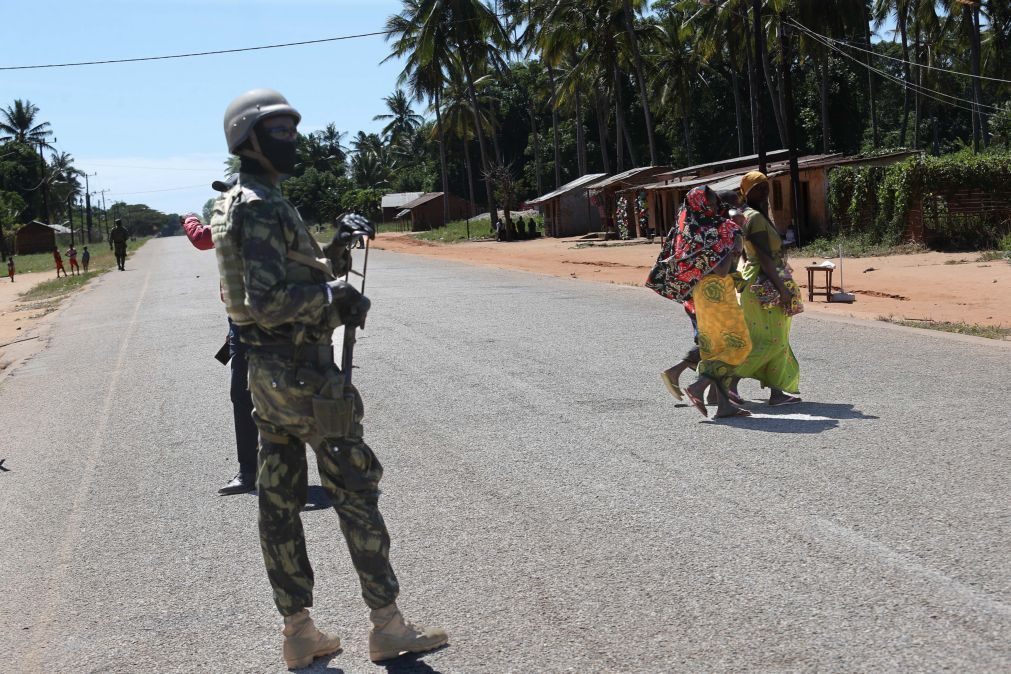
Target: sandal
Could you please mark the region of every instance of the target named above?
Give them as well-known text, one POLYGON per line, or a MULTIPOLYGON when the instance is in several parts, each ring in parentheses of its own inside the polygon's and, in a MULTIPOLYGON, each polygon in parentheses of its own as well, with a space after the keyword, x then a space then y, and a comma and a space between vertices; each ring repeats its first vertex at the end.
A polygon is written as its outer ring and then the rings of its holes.
POLYGON ((780 406, 796 404, 802 402, 801 398, 797 396, 787 396, 784 400, 774 403, 770 401, 769 404, 771 406, 780 406))
POLYGON ((733 403, 737 405, 743 405, 745 402, 743 398, 738 394, 734 392, 727 390, 727 398, 733 403))
POLYGON ((669 374, 667 370, 664 370, 660 376, 669 392, 679 401, 683 400, 683 393, 677 383, 669 374))
POLYGON ((690 389, 686 388, 684 394, 695 408, 705 417, 708 418, 708 413, 704 401, 700 397, 695 395, 690 389))
POLYGON ((753 416, 751 412, 745 409, 737 408, 732 413, 723 415, 719 414, 714 415, 713 419, 718 419, 738 417, 749 417, 753 416))

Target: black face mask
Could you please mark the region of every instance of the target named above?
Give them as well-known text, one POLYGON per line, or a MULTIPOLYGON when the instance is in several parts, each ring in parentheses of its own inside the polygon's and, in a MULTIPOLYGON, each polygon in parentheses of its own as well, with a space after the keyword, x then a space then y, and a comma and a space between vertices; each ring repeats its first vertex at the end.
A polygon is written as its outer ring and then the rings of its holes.
POLYGON ((281 174, 290 175, 294 172, 296 163, 296 152, 297 146, 295 140, 287 141, 274 138, 257 128, 256 137, 262 152, 277 172, 281 174))

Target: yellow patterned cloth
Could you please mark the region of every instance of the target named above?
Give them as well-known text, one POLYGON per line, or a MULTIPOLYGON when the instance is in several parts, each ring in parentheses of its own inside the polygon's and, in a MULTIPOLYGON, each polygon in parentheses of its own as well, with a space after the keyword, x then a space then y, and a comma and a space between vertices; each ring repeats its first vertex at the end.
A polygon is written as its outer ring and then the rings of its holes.
POLYGON ((697 370, 698 374, 715 380, 725 392, 736 367, 744 362, 750 353, 752 344, 744 313, 738 300, 733 277, 710 274, 703 278, 693 292, 699 335, 698 342, 702 359, 697 370))

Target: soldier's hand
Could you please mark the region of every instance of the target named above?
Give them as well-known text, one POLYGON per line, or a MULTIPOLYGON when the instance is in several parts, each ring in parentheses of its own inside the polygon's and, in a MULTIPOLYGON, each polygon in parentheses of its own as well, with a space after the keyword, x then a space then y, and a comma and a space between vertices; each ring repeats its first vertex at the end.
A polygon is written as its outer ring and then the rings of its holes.
POLYGON ((357 327, 364 327, 365 318, 371 306, 371 302, 352 285, 342 280, 338 280, 327 283, 332 293, 332 303, 337 309, 344 324, 357 327))

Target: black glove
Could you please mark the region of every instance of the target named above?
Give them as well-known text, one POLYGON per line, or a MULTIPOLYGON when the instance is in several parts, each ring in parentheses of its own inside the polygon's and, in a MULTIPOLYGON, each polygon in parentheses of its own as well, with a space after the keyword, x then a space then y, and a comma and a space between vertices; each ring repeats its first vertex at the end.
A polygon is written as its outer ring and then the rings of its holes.
POLYGON ((355 327, 364 327, 366 316, 371 306, 370 300, 359 292, 355 287, 343 280, 338 280, 327 283, 332 293, 332 304, 337 310, 344 325, 355 327))

